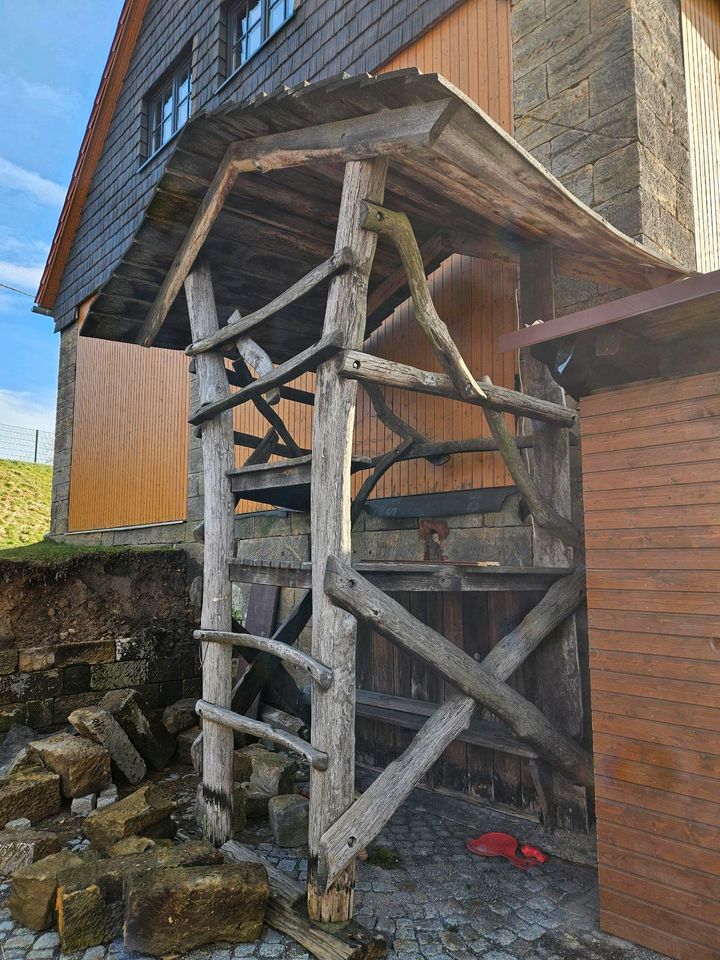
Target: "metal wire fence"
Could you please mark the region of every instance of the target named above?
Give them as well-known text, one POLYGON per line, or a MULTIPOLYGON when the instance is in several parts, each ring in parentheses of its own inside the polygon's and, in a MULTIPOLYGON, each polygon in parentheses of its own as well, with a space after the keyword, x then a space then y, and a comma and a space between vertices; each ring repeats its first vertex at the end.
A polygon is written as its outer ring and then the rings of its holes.
POLYGON ((53 464, 55 433, 42 430, 0 424, 0 459, 13 460, 46 464, 53 464))

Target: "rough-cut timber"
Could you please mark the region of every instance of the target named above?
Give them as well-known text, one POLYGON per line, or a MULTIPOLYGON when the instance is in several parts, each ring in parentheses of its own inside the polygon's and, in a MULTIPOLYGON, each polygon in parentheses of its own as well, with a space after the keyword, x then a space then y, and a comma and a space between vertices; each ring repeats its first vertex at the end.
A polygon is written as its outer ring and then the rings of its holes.
MULTIPOLYGON (((328 761, 327 755, 321 751, 316 749, 305 741, 283 730, 215 706, 200 699, 196 708, 199 717, 203 719, 247 735, 269 740, 295 752, 304 757, 311 765, 313 769, 322 771, 327 769, 328 761)), ((204 757, 207 753, 207 746, 204 746, 204 757)))
POLYGON ((577 415, 566 407, 489 383, 482 384, 486 399, 473 395, 461 395, 448 375, 423 370, 404 364, 382 358, 357 350, 344 350, 337 361, 339 375, 363 382, 373 382, 385 387, 392 387, 460 400, 489 409, 537 419, 570 427, 576 422, 577 415))
POLYGON ((296 648, 270 638, 255 636, 247 634, 224 633, 217 631, 201 631, 194 631, 195 638, 202 641, 211 641, 228 644, 234 646, 246 647, 269 653, 304 670, 324 689, 328 689, 332 682, 332 671, 309 655, 296 648))
POLYGON ((534 746, 572 780, 591 787, 593 782, 591 759, 584 749, 547 721, 538 709, 438 633, 414 618, 395 601, 373 586, 350 567, 335 559, 329 559, 324 586, 333 601, 369 624, 379 634, 400 645, 438 671, 460 690, 484 705, 501 719, 521 738, 534 746))
MULTIPOLYGON (((314 446, 312 468, 311 538, 313 554, 313 616, 312 655, 333 670, 334 684, 327 690, 312 688, 312 745, 328 755, 328 768, 325 772, 311 771, 311 799, 309 841, 308 907, 311 918, 328 922, 349 921, 353 913, 354 865, 326 893, 316 881, 317 858, 321 836, 352 802, 354 791, 354 731, 355 651, 356 629, 354 620, 336 606, 324 591, 324 570, 327 559, 333 555, 349 561, 351 550, 351 454, 357 383, 338 377, 335 363, 327 360, 317 371, 313 427, 314 446), (333 504, 332 512, 324 508, 328 502, 333 504)), ((328 295, 323 332, 324 337, 339 337, 344 348, 357 349, 362 345, 365 329, 368 284, 377 242, 376 235, 361 228, 362 200, 383 201, 388 166, 386 157, 370 161, 346 164, 334 251, 348 248, 352 251, 353 265, 344 273, 333 278, 328 295)))
MULTIPOLYGON (((205 629, 228 632, 232 629, 231 590, 225 567, 225 559, 232 554, 234 539, 234 502, 228 475, 234 464, 234 449, 232 415, 226 411, 216 415, 204 425, 202 433, 205 539, 201 625, 205 629)), ((233 792, 232 769, 233 733, 228 727, 209 721, 203 727, 203 833, 213 843, 219 846, 232 836, 232 802, 233 792)), ((193 339, 198 340, 218 332, 218 321, 210 271, 202 265, 187 277, 185 287, 193 339)), ((229 708, 231 700, 231 667, 232 649, 222 644, 208 643, 203 645, 203 700, 222 708, 229 708)), ((223 360, 219 354, 208 353, 196 357, 196 365, 199 399, 205 405, 221 402, 230 395, 223 360)))

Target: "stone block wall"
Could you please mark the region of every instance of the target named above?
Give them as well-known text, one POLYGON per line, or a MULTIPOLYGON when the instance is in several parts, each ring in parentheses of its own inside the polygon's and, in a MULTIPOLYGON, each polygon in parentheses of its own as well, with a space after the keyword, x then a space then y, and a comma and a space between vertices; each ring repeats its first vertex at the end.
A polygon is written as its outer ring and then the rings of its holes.
MULTIPOLYGON (((512 20, 516 138, 578 197, 622 231, 691 268, 695 260, 690 161, 679 0, 514 0, 512 20)), ((565 280, 559 290, 558 305, 564 313, 603 294, 596 284, 565 280)))
POLYGON ((179 699, 200 695, 200 668, 197 645, 193 639, 194 613, 187 591, 187 558, 183 551, 160 551, 91 553, 52 563, 0 562, 0 734, 14 721, 39 729, 63 724, 73 709, 98 703, 110 689, 138 688, 151 708, 163 707, 179 699))

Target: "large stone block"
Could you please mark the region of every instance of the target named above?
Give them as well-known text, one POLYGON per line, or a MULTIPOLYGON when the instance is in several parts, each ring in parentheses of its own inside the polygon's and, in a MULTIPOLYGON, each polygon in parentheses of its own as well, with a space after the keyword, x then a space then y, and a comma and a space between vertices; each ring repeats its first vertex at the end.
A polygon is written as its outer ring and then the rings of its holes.
MULTIPOLYGON (((98 692, 87 691, 56 698, 53 704, 53 723, 60 724, 67 722, 69 714, 78 708, 95 705, 100 701, 102 694, 98 692)), ((89 666, 88 669, 88 684, 89 682, 89 666)))
POLYGON ((55 661, 57 666, 65 666, 73 664, 92 664, 109 663, 114 661, 116 650, 114 641, 110 640, 74 642, 60 644, 55 650, 56 656, 55 661))
POLYGON ((7 675, 16 672, 18 665, 18 650, 0 650, 0 675, 7 675))
POLYGON ((29 700, 53 697, 60 695, 62 688, 62 678, 59 670, 40 670, 33 672, 12 674, 0 677, 0 703, 25 703, 29 700))
POLYGON ((241 783, 248 782, 252 787, 262 791, 269 796, 294 792, 297 763, 284 754, 269 751, 259 745, 255 744, 235 751, 233 761, 233 772, 234 780, 241 783))
POLYGON ((38 766, 19 773, 10 780, 0 784, 0 829, 8 822, 24 816, 33 823, 59 812, 61 806, 60 789, 60 777, 55 773, 38 766))
POLYGON ((24 724, 26 720, 26 704, 24 703, 6 703, 0 706, 0 733, 4 733, 10 729, 13 725, 20 724, 24 724))
POLYGON ((67 850, 63 850, 16 871, 13 877, 9 901, 9 905, 13 918, 24 927, 38 931, 49 929, 55 923, 55 903, 59 872, 83 865, 81 858, 67 850))
POLYGON ((63 669, 63 694, 77 694, 89 691, 90 687, 90 668, 89 664, 70 664, 63 669))
POLYGON ((51 697, 46 699, 28 701, 26 708, 26 723, 31 727, 38 730, 53 726, 54 706, 54 701, 51 697))
POLYGON ((55 658, 54 649, 50 647, 35 647, 20 650, 18 668, 21 673, 38 671, 51 669, 55 664, 55 658))
POLYGON ((269 894, 269 888, 265 868, 258 864, 230 864, 208 868, 200 867, 158 870, 147 879, 129 881, 126 887, 125 949, 150 954, 184 953, 204 944, 220 941, 234 943, 255 941, 261 936, 269 894))
POLYGON ((309 813, 309 804, 307 799, 296 794, 275 796, 269 799, 268 810, 270 823, 277 845, 284 848, 294 848, 304 846, 308 839, 309 813))
POLYGON ((174 847, 156 846, 142 854, 124 856, 84 864, 80 867, 64 871, 58 876, 57 904, 58 926, 63 952, 72 952, 88 948, 116 938, 122 933, 123 917, 123 885, 134 882, 142 887, 146 885, 148 877, 159 868, 167 868, 171 873, 188 866, 217 864, 223 858, 212 846, 204 842, 194 842, 174 847))
POLYGON ((176 803, 168 798, 157 786, 149 784, 104 809, 93 811, 84 821, 83 832, 100 852, 105 852, 121 839, 134 835, 149 835, 146 831, 167 820, 176 809, 176 803))
POLYGON ((137 686, 144 684, 147 680, 147 665, 145 661, 125 661, 121 662, 92 664, 90 684, 92 690, 112 690, 137 686))
POLYGON ((129 739, 126 733, 114 717, 103 707, 87 707, 75 711, 68 717, 69 721, 81 736, 85 737, 99 744, 107 750, 110 755, 113 766, 130 784, 139 784, 146 775, 147 769, 144 761, 129 739))
POLYGON ((165 708, 162 717, 162 722, 170 734, 176 735, 188 729, 193 726, 197 725, 198 720, 195 708, 197 701, 195 698, 186 698, 177 701, 165 708))
POLYGON ((136 690, 114 690, 105 696, 100 705, 114 717, 138 752, 153 769, 159 770, 166 766, 176 749, 176 741, 161 722, 151 717, 141 695, 136 690))
POLYGON ((28 747, 30 756, 37 756, 47 768, 60 776, 63 795, 68 799, 98 792, 111 782, 111 765, 109 752, 98 744, 79 736, 63 732, 41 740, 35 741, 28 747))
POLYGON ((27 829, 5 829, 0 832, 0 874, 7 876, 13 875, 16 871, 60 850, 60 843, 57 835, 48 831, 27 829))

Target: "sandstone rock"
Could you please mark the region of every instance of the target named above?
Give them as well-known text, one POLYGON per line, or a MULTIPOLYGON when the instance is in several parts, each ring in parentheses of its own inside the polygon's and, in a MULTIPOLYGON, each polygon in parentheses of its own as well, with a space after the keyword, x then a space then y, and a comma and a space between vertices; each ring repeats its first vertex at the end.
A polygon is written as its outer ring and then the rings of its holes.
POLYGON ((120 689, 124 689, 141 685, 147 682, 147 663, 142 660, 101 663, 92 665, 90 683, 92 690, 110 691, 120 689))
POLYGON ((61 806, 60 789, 60 776, 38 766, 19 773, 12 779, 0 784, 0 829, 9 822, 23 816, 33 823, 59 812, 61 806))
POLYGON ((179 701, 165 708, 162 717, 162 721, 167 730, 172 734, 176 735, 198 724, 198 719, 195 711, 195 707, 197 700, 193 698, 188 698, 179 701))
POLYGON ((243 790, 245 797, 247 819, 265 819, 268 815, 268 807, 270 795, 259 789, 248 782, 237 785, 243 790))
POLYGON ((62 732, 42 740, 35 741, 28 747, 30 756, 36 755, 45 766, 60 776, 63 794, 68 799, 98 792, 111 781, 110 755, 103 747, 82 737, 62 732))
POLYGON ((194 842, 180 846, 166 847, 158 846, 144 853, 102 860, 64 871, 58 877, 57 905, 58 925, 63 952, 75 952, 113 939, 121 934, 123 922, 123 885, 135 880, 140 887, 146 885, 148 876, 161 867, 174 872, 181 867, 216 864, 222 861, 222 855, 206 842, 194 842))
POLYGON ((18 650, 0 650, 0 675, 7 675, 16 672, 18 665, 18 650))
POLYGON ((48 669, 52 668, 55 663, 55 656, 53 648, 45 647, 36 647, 22 650, 19 651, 19 664, 18 669, 22 673, 48 669))
POLYGON ((17 759, 27 748, 32 741, 38 738, 37 733, 29 727, 14 722, 8 730, 0 748, 0 778, 6 777, 17 759))
POLYGON ((96 641, 62 643, 55 648, 55 660, 56 666, 64 666, 74 664, 92 664, 114 662, 116 651, 115 642, 111 640, 96 641))
POLYGON ((32 825, 29 819, 22 817, 8 822, 5 826, 5 830, 20 830, 27 829, 32 825))
POLYGON ((293 793, 295 789, 295 774, 298 766, 295 761, 283 754, 269 751, 256 744, 234 751, 234 780, 238 782, 248 782, 255 788, 270 796, 293 793))
POLYGON ((111 784, 98 794, 96 808, 100 810, 116 802, 119 798, 118 789, 115 784, 111 784))
POLYGON ((140 783, 145 777, 147 769, 144 761, 121 726, 109 711, 101 707, 86 707, 73 711, 68 718, 70 722, 80 735, 98 743, 108 751, 114 768, 130 783, 134 785, 140 783))
POLYGON ((177 736, 177 757, 180 762, 185 764, 192 765, 192 760, 191 751, 192 745, 202 732, 199 726, 193 726, 181 732, 177 736))
MULTIPOLYGON (((117 857, 140 854, 155 847, 156 841, 148 837, 131 836, 119 841, 110 848, 108 852, 110 857, 117 857)), ((167 841, 158 841, 162 843, 167 841)))
POLYGON ((149 784, 104 809, 97 809, 88 816, 83 825, 83 831, 97 849, 104 853, 113 845, 123 838, 134 835, 148 836, 149 829, 168 820, 176 808, 175 802, 167 798, 157 786, 149 784))
POLYGON ((230 864, 208 868, 202 867, 157 870, 146 879, 129 881, 126 885, 125 948, 151 954, 183 953, 205 944, 220 941, 234 943, 255 941, 261 936, 269 893, 265 868, 258 864, 230 864))
POLYGON ((24 927, 38 931, 48 929, 54 924, 56 895, 59 873, 70 868, 80 866, 83 862, 80 857, 66 850, 62 850, 35 863, 17 870, 13 877, 9 905, 13 918, 24 927))
POLYGON ((152 718, 142 697, 136 690, 112 690, 102 698, 101 706, 109 711, 122 728, 134 746, 151 768, 158 770, 163 769, 175 752, 176 742, 174 737, 159 720, 152 718))
POLYGON ((309 819, 309 804, 307 799, 296 794, 277 796, 270 798, 268 806, 269 818, 277 846, 290 848, 303 846, 307 843, 309 819))
POLYGON ((71 814, 79 816, 87 816, 97 807, 97 794, 93 793, 83 797, 74 798, 71 803, 71 814))
POLYGON ((11 876, 16 870, 29 865, 51 854, 59 852, 60 844, 58 837, 53 833, 47 831, 27 829, 6 829, 0 832, 0 874, 11 876))

